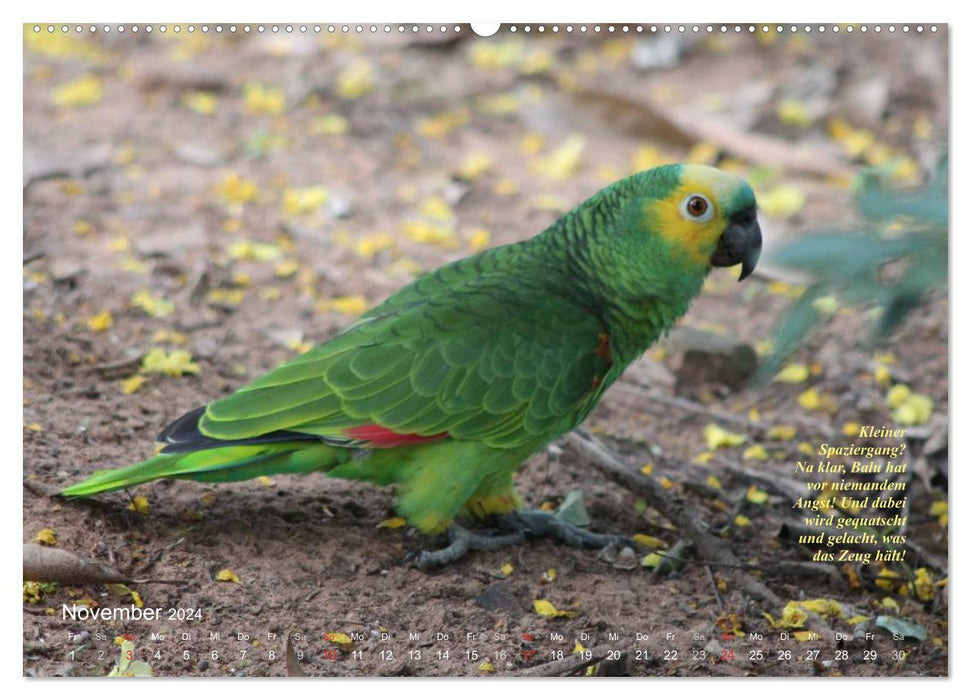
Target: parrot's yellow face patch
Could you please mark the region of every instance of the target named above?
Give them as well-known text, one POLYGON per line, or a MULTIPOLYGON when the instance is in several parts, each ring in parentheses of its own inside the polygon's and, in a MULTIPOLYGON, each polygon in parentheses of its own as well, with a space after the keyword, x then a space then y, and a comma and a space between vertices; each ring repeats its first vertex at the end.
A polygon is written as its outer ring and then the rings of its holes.
POLYGON ((644 213, 651 231, 666 241, 673 251, 681 251, 689 262, 696 265, 707 265, 716 251, 718 240, 729 224, 730 213, 725 210, 735 200, 740 190, 748 185, 737 177, 711 167, 698 165, 684 165, 679 185, 664 199, 650 201, 646 206, 644 213))

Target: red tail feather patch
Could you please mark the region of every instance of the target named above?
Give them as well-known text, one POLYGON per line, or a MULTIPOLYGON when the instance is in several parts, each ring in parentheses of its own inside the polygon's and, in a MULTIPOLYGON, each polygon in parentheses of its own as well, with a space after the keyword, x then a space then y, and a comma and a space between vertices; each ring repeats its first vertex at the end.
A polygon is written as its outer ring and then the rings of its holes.
POLYGON ((359 440, 370 443, 371 446, 378 448, 389 448, 441 440, 450 437, 446 431, 435 435, 403 434, 397 433, 387 428, 373 424, 351 427, 343 431, 346 436, 355 440, 359 440))

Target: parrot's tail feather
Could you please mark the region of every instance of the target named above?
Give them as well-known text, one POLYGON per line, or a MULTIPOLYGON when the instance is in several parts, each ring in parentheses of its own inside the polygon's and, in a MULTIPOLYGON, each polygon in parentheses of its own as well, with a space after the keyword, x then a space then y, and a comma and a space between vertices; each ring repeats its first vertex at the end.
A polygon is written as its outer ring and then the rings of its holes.
POLYGON ((243 480, 273 474, 295 474, 330 469, 346 461, 349 456, 348 451, 319 442, 311 443, 299 442, 219 447, 190 453, 161 454, 138 464, 118 469, 98 471, 82 482, 64 489, 62 496, 85 496, 129 487, 161 478, 185 479, 208 482, 223 482, 243 480))
POLYGON ((200 418, 205 414, 207 406, 202 406, 183 415, 163 430, 156 440, 164 454, 194 452, 232 445, 258 445, 274 443, 303 441, 310 442, 317 442, 321 439, 310 434, 281 430, 236 440, 225 440, 211 437, 202 433, 199 427, 200 418))

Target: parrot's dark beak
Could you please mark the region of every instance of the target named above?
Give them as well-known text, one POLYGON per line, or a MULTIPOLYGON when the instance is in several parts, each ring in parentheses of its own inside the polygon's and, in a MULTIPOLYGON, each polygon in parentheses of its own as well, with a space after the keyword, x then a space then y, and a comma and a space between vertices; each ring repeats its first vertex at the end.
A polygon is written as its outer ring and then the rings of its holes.
POLYGON ((753 272, 760 257, 762 238, 761 231, 755 213, 755 208, 750 208, 732 217, 729 226, 719 238, 716 251, 711 260, 712 265, 718 267, 729 267, 741 263, 742 267, 739 281, 743 280, 753 272))

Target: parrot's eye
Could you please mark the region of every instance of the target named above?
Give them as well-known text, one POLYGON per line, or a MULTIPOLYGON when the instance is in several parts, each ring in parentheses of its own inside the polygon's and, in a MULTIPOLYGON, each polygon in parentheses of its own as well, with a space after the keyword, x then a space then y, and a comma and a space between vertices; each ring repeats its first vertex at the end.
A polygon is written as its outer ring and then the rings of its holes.
POLYGON ((681 208, 681 214, 686 220, 700 222, 706 222, 711 220, 714 212, 711 203, 705 196, 698 194, 690 194, 682 201, 681 208))

